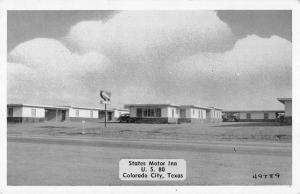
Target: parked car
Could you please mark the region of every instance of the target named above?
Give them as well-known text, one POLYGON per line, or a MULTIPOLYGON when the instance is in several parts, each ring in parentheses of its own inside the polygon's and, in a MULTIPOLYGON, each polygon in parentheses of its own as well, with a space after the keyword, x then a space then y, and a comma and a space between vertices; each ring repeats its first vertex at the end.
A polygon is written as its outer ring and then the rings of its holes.
POLYGON ((125 114, 121 115, 118 119, 118 120, 120 123, 122 122, 131 123, 129 122, 134 122, 133 119, 134 118, 131 118, 129 114, 125 114))
POLYGON ((284 114, 279 114, 276 119, 277 122, 284 123, 285 118, 284 114))
POLYGON ((224 123, 225 122, 239 122, 239 118, 233 115, 228 116, 230 117, 227 117, 223 116, 222 118, 224 123))

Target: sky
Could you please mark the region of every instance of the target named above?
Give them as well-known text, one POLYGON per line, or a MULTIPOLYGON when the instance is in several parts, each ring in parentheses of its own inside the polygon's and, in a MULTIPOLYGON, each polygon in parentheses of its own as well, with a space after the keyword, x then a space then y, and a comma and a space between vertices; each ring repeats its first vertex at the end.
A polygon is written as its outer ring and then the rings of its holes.
POLYGON ((231 10, 213 11, 194 10, 188 11, 111 11, 8 11, 7 46, 8 103, 23 103, 55 105, 100 106, 99 90, 106 90, 112 93, 112 107, 121 107, 125 104, 134 103, 160 103, 191 104, 205 106, 213 106, 227 110, 262 110, 283 109, 283 105, 275 99, 279 97, 291 97, 292 93, 292 13, 288 10, 283 11, 279 10, 270 11, 266 10, 246 11, 231 10))

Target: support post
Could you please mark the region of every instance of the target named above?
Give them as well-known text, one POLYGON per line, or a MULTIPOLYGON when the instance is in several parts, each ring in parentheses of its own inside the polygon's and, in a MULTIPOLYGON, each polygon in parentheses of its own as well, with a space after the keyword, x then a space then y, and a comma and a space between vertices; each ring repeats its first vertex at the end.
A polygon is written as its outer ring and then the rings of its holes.
POLYGON ((107 118, 107 114, 106 103, 105 105, 105 129, 106 127, 107 118))

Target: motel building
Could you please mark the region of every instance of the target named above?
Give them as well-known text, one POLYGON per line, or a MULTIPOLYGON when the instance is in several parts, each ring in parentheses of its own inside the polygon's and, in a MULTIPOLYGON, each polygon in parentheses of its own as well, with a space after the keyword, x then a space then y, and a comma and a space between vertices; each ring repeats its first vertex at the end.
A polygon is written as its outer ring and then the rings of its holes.
POLYGON ((272 121, 276 121, 279 115, 283 114, 285 112, 282 110, 247 110, 237 111, 231 110, 233 111, 224 111, 223 114, 223 120, 226 121, 232 121, 251 122, 261 122, 272 121), (230 119, 234 117, 237 120, 232 120, 230 119))
POLYGON ((222 120, 222 111, 223 110, 212 107, 202 107, 195 105, 181 105, 180 108, 180 115, 179 122, 182 123, 195 123, 214 122, 221 122, 222 120))
POLYGON ((179 114, 180 106, 173 104, 128 104, 124 106, 124 108, 129 110, 130 116, 130 117, 134 119, 136 123, 178 123, 179 118, 180 116, 179 114))
POLYGON ((206 114, 207 118, 207 121, 212 122, 222 122, 222 109, 217 108, 213 107, 208 107, 208 110, 206 111, 207 115, 206 114))
POLYGON ((202 107, 195 105, 181 105, 181 106, 173 104, 130 104, 123 106, 128 109, 130 113, 130 117, 137 123, 193 123, 216 122, 222 122, 222 110, 217 108, 211 107, 202 107))
MULTIPOLYGON (((7 122, 19 123, 34 122, 52 121, 56 122, 69 121, 105 121, 105 110, 101 108, 82 107, 76 106, 47 106, 43 105, 21 104, 7 104, 7 122)), ((117 117, 114 116, 116 111, 117 113, 126 111, 122 109, 119 112, 119 109, 107 109, 106 117, 108 122, 112 122, 117 120, 117 117)))
POLYGON ((292 98, 277 98, 277 100, 283 104, 284 104, 284 122, 288 124, 292 124, 292 98))

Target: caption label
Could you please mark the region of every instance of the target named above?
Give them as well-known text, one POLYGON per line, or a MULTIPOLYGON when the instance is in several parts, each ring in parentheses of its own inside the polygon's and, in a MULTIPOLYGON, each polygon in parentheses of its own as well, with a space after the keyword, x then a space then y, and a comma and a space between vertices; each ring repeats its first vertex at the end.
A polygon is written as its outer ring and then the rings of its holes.
POLYGON ((122 180, 128 180, 149 181, 181 181, 186 179, 186 161, 183 159, 121 159, 119 163, 119 178, 122 180))

